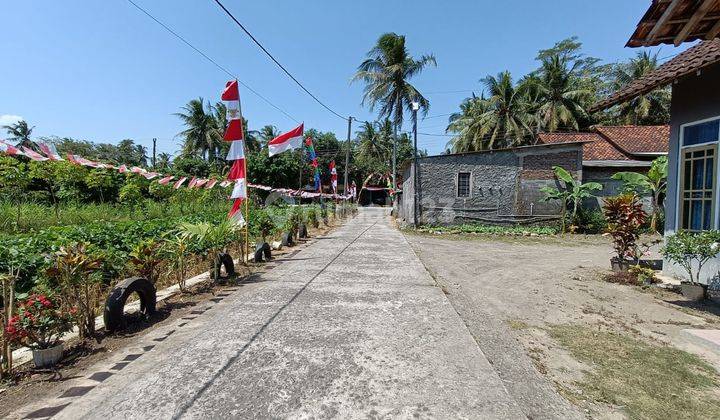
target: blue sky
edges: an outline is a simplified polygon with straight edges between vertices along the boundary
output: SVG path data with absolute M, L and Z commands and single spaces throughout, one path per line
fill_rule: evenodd
M 360 2 L 340 1 L 252 1 L 224 0 L 225 4 L 252 33 L 316 95 L 341 114 L 372 120 L 373 114 L 361 106 L 362 84 L 349 84 L 354 71 L 380 34 L 391 31 L 406 35 L 411 54 L 434 53 L 439 63 L 412 82 L 431 100 L 430 116 L 454 112 L 470 90 L 480 91 L 479 78 L 507 69 L 518 77 L 536 67 L 535 52 L 576 34 L 584 44 L 584 52 L 608 62 L 631 58 L 637 51 L 623 46 L 650 2 L 643 0 L 580 1 L 576 0 L 434 1 L 365 0 Z M 158 138 L 158 151 L 173 152 L 179 148 L 181 126 L 174 114 L 187 100 L 201 96 L 216 102 L 228 76 L 194 52 L 124 0 L 82 1 L 37 0 L 6 2 L 2 7 L 5 18 L 0 26 L 0 40 L 3 62 L 0 66 L 0 121 L 8 122 L 18 115 L 36 127 L 37 136 L 56 135 L 113 143 L 128 137 L 149 146 L 153 137 Z M 209 0 L 135 0 L 141 5 L 282 109 L 311 128 L 335 132 L 340 140 L 346 137 L 346 122 L 324 110 L 295 85 Z M 269 123 L 286 132 L 297 124 L 249 92 L 241 88 L 243 111 L 253 130 Z M 432 153 L 441 152 L 448 138 L 421 136 L 418 144 Z M 420 124 L 420 132 L 444 133 L 445 116 L 427 119 Z M 661 57 L 679 52 L 667 45 L 659 52 Z

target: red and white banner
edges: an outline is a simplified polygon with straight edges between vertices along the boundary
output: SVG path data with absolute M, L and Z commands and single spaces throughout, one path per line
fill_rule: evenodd
M 159 180 L 158 179 L 158 183 L 162 185 L 166 185 L 175 177 L 173 176 L 166 176 Z
M 337 173 L 336 166 L 334 161 L 335 160 L 331 161 L 329 165 L 331 174 L 331 182 L 333 193 L 336 194 L 337 192 Z
M 244 144 L 244 140 L 237 140 L 231 142 L 229 151 L 226 157 L 226 160 L 230 161 L 234 160 L 243 159 L 245 158 Z
M 25 146 L 22 146 L 22 149 L 25 155 L 31 159 L 35 161 L 46 161 L 50 159 L 46 157 Z
M 226 83 L 225 89 L 221 95 L 221 99 L 226 103 L 228 126 L 224 134 L 224 140 L 229 141 L 243 140 L 243 124 L 240 104 L 238 84 L 237 79 Z
M 237 225 L 241 227 L 245 225 L 245 220 L 242 214 L 241 207 L 244 199 L 239 198 L 234 200 L 233 205 L 228 215 L 229 219 Z
M 4 141 L 0 141 L 0 152 L 4 153 L 11 156 L 16 156 L 20 155 L 24 156 L 25 154 L 17 148 L 16 147 L 9 144 Z
M 269 156 L 273 156 L 286 151 L 303 147 L 304 124 L 300 124 L 299 126 L 292 130 L 276 137 L 268 143 Z
M 173 188 L 175 189 L 179 189 L 187 179 L 187 177 L 181 177 L 179 180 L 174 183 Z
M 206 189 L 212 189 L 218 182 L 218 180 L 214 179 L 212 179 L 208 181 L 206 185 Z
M 50 145 L 43 143 L 37 143 L 40 149 L 50 160 L 57 161 L 61 161 L 63 160 L 57 152 L 54 145 Z

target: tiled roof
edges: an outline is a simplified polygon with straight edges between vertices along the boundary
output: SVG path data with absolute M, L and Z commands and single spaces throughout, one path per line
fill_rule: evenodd
M 720 3 L 712 0 L 653 0 L 647 11 L 638 24 L 635 31 L 627 43 L 627 47 L 652 46 L 662 44 L 673 44 L 677 45 L 681 43 L 701 39 L 709 39 L 716 38 L 720 32 L 718 21 L 720 16 Z
M 614 93 L 606 99 L 597 103 L 590 108 L 590 112 L 595 112 L 629 100 L 658 88 L 671 84 L 674 80 L 693 73 L 701 69 L 720 62 L 720 39 L 715 39 L 711 41 L 705 41 L 686 50 L 643 77 L 632 82 L 624 88 Z
M 662 126 L 596 126 L 595 130 L 612 142 L 619 146 L 622 150 L 631 154 L 640 153 L 667 153 L 669 146 L 670 127 L 667 124 Z
M 572 133 L 542 133 L 538 135 L 538 142 L 546 144 L 553 144 L 582 141 L 589 142 L 583 145 L 583 161 L 602 161 L 623 160 L 628 161 L 637 160 L 638 156 L 634 154 L 655 153 L 666 153 L 668 149 L 669 133 L 669 126 L 596 126 L 594 132 Z

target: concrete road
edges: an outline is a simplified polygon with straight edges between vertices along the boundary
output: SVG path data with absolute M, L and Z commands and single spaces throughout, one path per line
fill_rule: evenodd
M 464 324 L 399 231 L 392 227 L 386 209 L 363 209 L 355 219 L 268 271 L 251 290 L 233 293 L 203 313 L 149 334 L 147 340 L 95 369 L 113 374 L 102 381 L 79 378 L 69 394 L 45 403 L 38 414 L 70 419 L 199 418 L 361 418 L 397 417 L 446 418 L 527 418 L 509 394 Z

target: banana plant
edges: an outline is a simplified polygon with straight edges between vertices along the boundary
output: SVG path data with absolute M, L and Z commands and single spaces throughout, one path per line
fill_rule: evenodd
M 623 182 L 623 188 L 626 192 L 630 192 L 640 194 L 650 194 L 652 198 L 652 212 L 650 226 L 652 232 L 657 232 L 657 222 L 662 210 L 660 199 L 667 189 L 668 164 L 667 156 L 661 156 L 653 161 L 649 170 L 646 174 L 634 172 L 620 172 L 615 174 L 610 178 Z
M 591 182 L 583 183 L 574 179 L 571 173 L 559 166 L 553 166 L 553 170 L 556 177 L 562 184 L 562 189 L 548 186 L 541 188 L 541 191 L 546 194 L 544 201 L 560 200 L 562 202 L 561 217 L 561 230 L 564 234 L 566 230 L 566 225 L 565 221 L 568 207 L 572 206 L 571 221 L 574 225 L 576 221 L 578 209 L 583 200 L 594 196 L 593 192 L 602 190 L 602 185 L 596 182 Z

